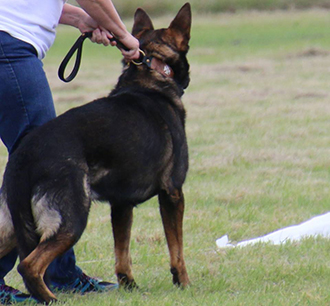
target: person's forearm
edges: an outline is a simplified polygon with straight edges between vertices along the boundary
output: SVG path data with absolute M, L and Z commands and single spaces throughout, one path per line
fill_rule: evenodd
M 80 23 L 82 19 L 87 16 L 87 13 L 82 9 L 78 7 L 68 4 L 64 4 L 64 5 L 61 16 L 59 22 L 61 24 L 63 24 L 73 26 L 77 28 L 79 27 L 79 21 Z
M 140 56 L 139 49 L 139 41 L 129 33 L 120 18 L 115 8 L 110 0 L 76 0 L 81 7 L 77 7 L 67 4 L 64 5 L 59 22 L 62 24 L 70 25 L 78 28 L 82 34 L 84 33 L 92 31 L 93 35 L 91 39 L 94 42 L 101 43 L 106 46 L 110 44 L 115 46 L 116 42 L 110 42 L 110 39 L 114 36 L 130 50 L 127 50 L 120 49 L 122 53 L 127 61 L 138 58 Z
M 114 6 L 111 1 L 107 0 L 77 0 L 78 3 L 98 24 L 114 34 L 119 40 L 127 35 L 127 31 L 125 26 L 121 20 Z

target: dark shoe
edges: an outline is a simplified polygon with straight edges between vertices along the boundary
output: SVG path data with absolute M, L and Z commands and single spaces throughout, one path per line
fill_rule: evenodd
M 20 291 L 4 284 L 0 284 L 0 303 L 6 305 L 15 304 L 15 303 L 32 301 L 30 302 L 37 302 L 33 297 L 32 299 L 31 295 L 23 293 Z
M 101 292 L 113 290 L 119 288 L 118 284 L 103 281 L 90 277 L 83 273 L 82 272 L 81 276 L 71 283 L 63 285 L 57 284 L 53 284 L 52 287 L 53 289 L 58 290 L 64 292 L 80 293 L 83 294 L 89 292 Z

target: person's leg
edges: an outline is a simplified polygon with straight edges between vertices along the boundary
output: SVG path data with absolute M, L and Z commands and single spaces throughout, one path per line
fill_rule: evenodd
M 18 255 L 16 249 L 13 250 L 0 260 L 0 285 L 2 285 L 6 282 L 4 282 L 4 278 L 7 273 L 12 270 L 15 264 Z
M 5 275 L 14 267 L 18 254 L 16 249 L 14 249 L 4 257 L 0 260 L 0 304 L 10 304 L 18 302 L 24 302 L 30 299 L 31 299 L 29 295 L 21 292 L 5 284 L 4 279 Z
M 37 58 L 35 49 L 30 45 L 19 40 L 13 38 L 6 33 L 0 31 L 0 136 L 7 148 L 9 153 L 13 151 L 21 138 L 31 130 L 39 126 L 56 117 L 52 96 L 45 73 L 42 66 L 42 62 Z
M 65 286 L 69 283 L 73 282 L 82 275 L 82 270 L 76 266 L 76 261 L 73 249 L 71 249 L 64 254 L 64 255 L 57 258 L 50 264 L 47 270 L 47 273 L 50 278 L 51 283 L 53 287 L 59 288 L 59 289 Z

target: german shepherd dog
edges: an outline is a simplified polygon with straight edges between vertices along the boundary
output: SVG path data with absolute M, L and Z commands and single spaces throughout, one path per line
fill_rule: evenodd
M 184 90 L 189 84 L 189 65 L 186 58 L 190 36 L 191 20 L 190 3 L 185 3 L 168 28 L 155 30 L 151 21 L 145 11 L 138 9 L 135 14 L 132 34 L 138 39 L 145 56 L 137 62 L 125 66 L 116 86 L 109 96 L 70 110 L 26 135 L 9 159 L 4 176 L 0 201 L 0 259 L 17 246 L 20 259 L 18 270 L 31 294 L 40 302 L 47 304 L 57 299 L 47 285 L 46 269 L 55 258 L 70 249 L 80 238 L 86 226 L 92 199 L 110 202 L 115 254 L 115 271 L 120 285 L 129 288 L 136 287 L 131 268 L 131 261 L 129 249 L 133 207 L 158 194 L 161 215 L 170 255 L 170 266 L 174 284 L 185 286 L 189 283 L 183 255 L 182 227 L 184 208 L 184 196 L 182 190 L 188 168 L 188 151 L 185 132 L 185 112 L 181 99 Z

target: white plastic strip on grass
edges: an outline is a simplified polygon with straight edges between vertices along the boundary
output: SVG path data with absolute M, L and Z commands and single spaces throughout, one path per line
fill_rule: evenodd
M 291 226 L 277 230 L 264 236 L 259 237 L 239 242 L 235 245 L 230 243 L 228 236 L 228 234 L 216 240 L 216 243 L 219 248 L 232 247 L 243 247 L 248 245 L 252 245 L 258 243 L 270 243 L 276 245 L 284 243 L 287 241 L 298 241 L 303 238 L 316 236 L 320 236 L 330 238 L 330 212 L 319 216 L 314 217 L 311 219 L 300 224 Z

